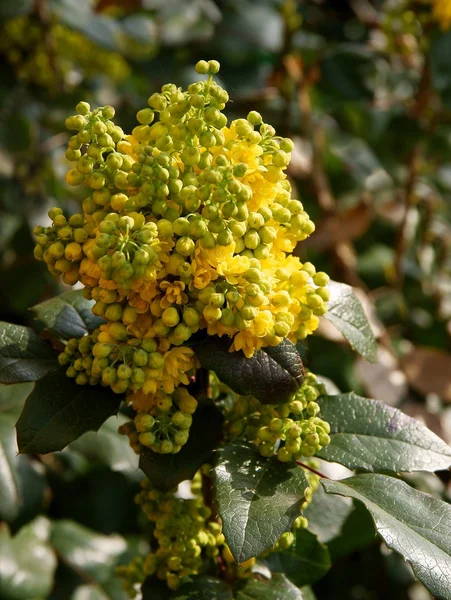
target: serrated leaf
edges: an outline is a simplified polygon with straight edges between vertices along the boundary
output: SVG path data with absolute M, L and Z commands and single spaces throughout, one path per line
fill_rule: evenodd
M 377 346 L 375 338 L 368 320 L 364 312 L 361 304 L 354 292 L 352 287 L 342 283 L 330 281 L 328 286 L 331 294 L 328 304 L 328 309 L 325 316 L 343 335 L 348 341 L 353 349 L 370 362 L 376 362 L 377 358 Z
M 120 558 L 127 550 L 126 540 L 121 535 L 102 535 L 71 520 L 59 520 L 52 523 L 51 534 L 51 543 L 66 564 L 86 575 L 102 585 L 108 582 L 114 576 L 114 569 Z
M 215 491 L 219 514 L 222 520 L 225 538 L 236 561 L 241 563 L 271 547 L 285 531 L 289 531 L 295 518 L 299 516 L 305 490 L 308 486 L 308 482 L 302 469 L 297 466 L 281 463 L 275 458 L 268 459 L 261 457 L 256 448 L 243 442 L 235 442 L 219 450 L 215 472 Z
M 195 577 L 192 581 L 181 586 L 170 599 L 175 600 L 233 600 L 233 596 L 231 588 L 224 582 L 212 577 L 202 576 L 204 577 Z
M 274 574 L 271 579 L 265 580 L 260 580 L 248 579 L 243 588 L 239 590 L 236 596 L 236 600 L 307 600 L 308 596 L 303 594 L 301 590 L 293 584 L 283 574 Z
M 350 499 L 330 495 L 326 494 L 321 485 L 313 495 L 312 501 L 304 512 L 304 516 L 308 519 L 308 529 L 314 533 L 318 538 L 320 542 L 327 543 L 339 535 L 346 521 L 353 509 L 353 505 Z
M 275 553 L 269 556 L 266 560 L 272 572 L 284 573 L 292 583 L 299 587 L 313 583 L 322 578 L 331 567 L 331 563 L 329 553 L 327 548 L 324 544 L 320 543 L 315 535 L 309 531 L 304 529 L 300 529 L 296 531 L 296 539 L 294 544 L 287 550 Z
M 0 597 L 5 600 L 31 600 L 47 597 L 53 586 L 53 578 L 57 563 L 56 558 L 48 542 L 49 524 L 47 519 L 40 517 L 23 528 L 12 538 L 6 524 L 0 524 Z
M 317 454 L 321 458 L 341 464 L 351 469 L 362 469 L 368 471 L 385 471 L 404 472 L 421 470 L 434 472 L 438 470 L 447 469 L 451 466 L 451 448 L 423 424 L 396 409 L 374 400 L 363 398 L 352 393 L 333 396 L 324 396 L 318 400 L 321 410 L 321 416 L 331 425 L 331 443 Z
M 50 331 L 62 339 L 79 338 L 89 333 L 105 322 L 102 318 L 92 314 L 91 309 L 94 302 L 83 297 L 82 290 L 73 290 L 52 298 L 31 308 L 35 315 L 44 325 Z
M 56 354 L 49 345 L 36 334 L 32 329 L 25 327 L 4 322 L 0 322 L 0 383 L 10 384 L 35 381 L 42 377 L 50 370 L 58 366 Z
M 46 453 L 60 450 L 87 431 L 97 431 L 107 418 L 117 413 L 122 397 L 115 394 L 108 388 L 104 388 L 100 386 L 80 386 L 65 375 L 64 369 L 49 373 L 35 384 L 34 388 L 27 400 L 21 415 L 16 425 L 19 451 L 23 453 Z
M 410 563 L 415 574 L 431 593 L 435 597 L 440 600 L 450 600 L 451 566 L 451 506 L 426 494 L 415 490 L 402 481 L 381 474 L 364 474 L 339 481 L 321 480 L 326 492 L 353 498 L 363 503 L 373 518 L 377 532 L 389 547 L 397 552 Z
M 304 379 L 304 371 L 302 361 L 295 345 L 288 340 L 284 341 L 276 347 L 269 347 L 256 351 L 251 358 L 247 358 L 242 351 L 234 352 L 229 352 L 231 341 L 225 338 L 211 337 L 200 343 L 192 346 L 202 366 L 206 369 L 214 371 L 219 378 L 223 382 L 236 392 L 243 395 L 250 394 L 259 399 L 262 403 L 281 404 L 289 401 L 291 397 L 301 385 Z
M 213 449 L 216 448 L 221 439 L 223 415 L 213 404 L 200 405 L 194 414 L 188 441 L 177 454 L 164 455 L 156 453 L 149 449 L 144 450 L 140 457 L 139 465 L 154 487 L 167 492 L 172 489 L 182 481 L 191 479 L 200 467 L 211 459 Z

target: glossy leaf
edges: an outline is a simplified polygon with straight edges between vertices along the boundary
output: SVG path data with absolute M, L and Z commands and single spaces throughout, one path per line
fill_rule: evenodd
M 377 345 L 371 327 L 360 303 L 351 286 L 333 281 L 331 281 L 328 286 L 331 294 L 328 304 L 328 308 L 325 318 L 329 320 L 343 335 L 348 341 L 354 350 L 370 362 L 376 362 L 377 358 Z
M 100 386 L 80 386 L 65 375 L 64 369 L 60 369 L 45 376 L 36 383 L 33 390 L 27 399 L 22 413 L 16 425 L 17 431 L 19 451 L 23 453 L 47 453 L 63 449 L 66 445 L 88 431 L 97 431 L 107 418 L 117 413 L 122 397 L 115 394 L 108 388 L 104 388 Z
M 32 600 L 39 598 L 47 597 L 53 586 L 53 578 L 57 562 L 56 557 L 48 542 L 50 524 L 47 519 L 41 517 L 22 528 L 13 538 L 6 524 L 0 524 L 0 591 L 2 600 Z
M 212 577 L 195 577 L 192 581 L 181 586 L 170 599 L 176 600 L 233 600 L 233 596 L 231 588 L 223 581 L 221 581 Z
M 295 345 L 288 340 L 284 341 L 276 347 L 268 347 L 255 352 L 252 358 L 247 358 L 242 351 L 236 352 L 228 352 L 231 343 L 229 339 L 213 337 L 193 346 L 202 366 L 206 369 L 214 371 L 218 378 L 239 394 L 251 394 L 264 403 L 281 404 L 289 401 L 292 395 L 300 386 L 304 379 L 304 371 L 302 361 Z
M 169 491 L 182 481 L 192 478 L 200 467 L 211 459 L 213 449 L 216 448 L 221 439 L 223 418 L 222 414 L 215 406 L 211 405 L 200 405 L 194 414 L 188 441 L 182 448 L 179 453 L 166 455 L 158 454 L 149 449 L 144 450 L 140 457 L 139 466 L 154 486 L 163 491 Z
M 236 600 L 308 600 L 309 596 L 305 594 L 282 574 L 274 574 L 271 579 L 263 580 L 248 579 L 243 588 L 239 590 L 236 596 Z
M 353 498 L 363 503 L 373 518 L 377 532 L 389 547 L 397 552 L 410 563 L 415 574 L 431 593 L 435 597 L 440 600 L 449 600 L 449 583 L 451 579 L 451 509 L 450 505 L 429 495 L 415 490 L 402 481 L 391 477 L 377 474 L 364 474 L 340 481 L 320 480 L 327 492 Z
M 105 321 L 100 317 L 93 315 L 91 311 L 94 302 L 86 299 L 83 295 L 81 290 L 73 290 L 52 298 L 35 306 L 31 309 L 46 328 L 59 337 L 63 339 L 78 338 L 89 333 Z
M 285 531 L 289 531 L 294 520 L 300 513 L 300 509 L 308 483 L 304 473 L 298 466 L 281 463 L 274 458 L 270 459 L 263 458 L 254 447 L 243 442 L 236 442 L 226 446 L 218 451 L 218 459 L 215 469 L 215 488 L 219 514 L 223 524 L 223 532 L 236 562 L 241 563 L 259 554 L 264 550 L 272 546 Z
M 320 542 L 326 543 L 333 539 L 339 535 L 346 521 L 353 509 L 352 501 L 346 498 L 339 497 L 326 494 L 321 486 L 313 494 L 312 501 L 304 512 L 304 516 L 308 519 L 308 529 L 314 533 L 318 538 Z
M 58 367 L 56 352 L 30 328 L 3 322 L 0 322 L 0 383 L 8 384 L 35 381 L 44 376 L 49 370 Z
M 449 468 L 451 464 L 451 447 L 421 423 L 396 409 L 374 400 L 363 398 L 352 393 L 319 398 L 322 417 L 331 425 L 331 443 L 317 454 L 322 458 L 333 462 L 337 462 L 351 469 L 362 469 L 368 471 L 435 471 Z
M 309 531 L 304 529 L 299 529 L 296 533 L 296 541 L 291 547 L 284 551 L 274 553 L 267 558 L 267 562 L 272 572 L 284 573 L 292 583 L 299 587 L 313 583 L 322 578 L 327 572 L 331 566 L 330 556 L 327 548 L 324 544 L 320 543 L 315 535 Z

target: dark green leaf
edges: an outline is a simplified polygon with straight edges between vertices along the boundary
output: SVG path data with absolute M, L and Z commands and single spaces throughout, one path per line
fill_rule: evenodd
M 127 550 L 127 544 L 125 539 L 118 535 L 104 535 L 100 534 L 69 520 L 59 520 L 52 523 L 51 536 L 51 542 L 54 548 L 67 564 L 76 570 L 83 573 L 100 584 L 105 584 L 113 577 L 115 567 L 118 563 L 120 558 Z
M 57 296 L 35 306 L 31 309 L 39 320 L 45 325 L 45 327 L 62 339 L 78 338 L 89 333 L 105 321 L 101 318 L 92 314 L 91 309 L 94 302 L 84 298 L 81 290 L 74 290 Z
M 370 325 L 360 302 L 354 292 L 352 287 L 338 282 L 330 281 L 329 286 L 331 294 L 328 304 L 328 309 L 325 316 L 343 335 L 349 342 L 353 349 L 370 362 L 376 362 L 377 358 L 377 345 Z
M 156 453 L 149 449 L 144 450 L 140 457 L 139 466 L 154 486 L 164 491 L 168 491 L 172 489 L 183 480 L 191 479 L 200 467 L 211 459 L 213 449 L 216 448 L 221 438 L 223 417 L 221 412 L 212 404 L 199 406 L 193 416 L 193 420 L 188 441 L 177 454 L 164 455 Z
M 212 577 L 197 577 L 192 580 L 194 581 L 182 585 L 172 597 L 175 600 L 232 600 L 233 598 L 231 588 L 224 582 Z
M 248 579 L 242 589 L 236 594 L 236 600 L 306 600 L 310 597 L 306 595 L 299 589 L 295 586 L 282 574 L 274 574 L 270 580 L 260 580 Z
M 56 354 L 34 331 L 29 328 L 0 321 L 0 383 L 8 384 L 35 381 L 42 377 L 51 369 L 57 367 Z
M 302 384 L 304 377 L 304 371 L 301 358 L 294 344 L 287 340 L 275 347 L 268 347 L 255 352 L 252 358 L 247 358 L 242 351 L 234 352 L 229 352 L 231 342 L 227 339 L 212 337 L 193 347 L 202 366 L 206 369 L 214 371 L 218 378 L 239 394 L 251 394 L 264 403 L 281 404 L 289 401 L 291 397 Z
M 301 529 L 296 532 L 296 541 L 290 548 L 285 551 L 274 553 L 267 558 L 267 562 L 272 572 L 279 572 L 283 573 L 298 587 L 313 583 L 322 578 L 327 572 L 331 566 L 330 556 L 327 548 L 324 544 L 320 543 L 315 535 L 306 529 Z
M 437 436 L 421 423 L 399 411 L 378 401 L 363 398 L 352 393 L 333 396 L 326 396 L 319 399 L 322 417 L 331 425 L 331 444 L 320 451 L 319 456 L 324 459 L 342 464 L 351 469 L 362 469 L 368 471 L 435 471 L 449 468 L 451 464 L 451 448 Z
M 215 481 L 216 499 L 225 537 L 236 562 L 241 563 L 271 547 L 284 532 L 289 531 L 295 518 L 300 515 L 300 509 L 308 482 L 302 469 L 297 466 L 281 463 L 275 458 L 268 459 L 261 457 L 256 448 L 242 442 L 235 442 L 219 450 L 217 464 L 215 468 Z
M 55 555 L 48 543 L 49 529 L 50 525 L 47 519 L 40 517 L 20 530 L 13 539 L 6 524 L 0 524 L 0 591 L 2 600 L 33 600 L 40 598 L 47 597 L 53 586 L 53 577 L 57 563 Z
M 412 565 L 414 573 L 433 595 L 440 600 L 449 600 L 451 573 L 451 506 L 426 494 L 415 490 L 402 481 L 391 477 L 377 474 L 364 474 L 339 481 L 321 480 L 326 492 L 354 498 L 363 503 L 373 518 L 377 531 L 389 548 L 393 549 Z
M 341 532 L 342 528 L 353 509 L 352 503 L 349 499 L 326 494 L 321 486 L 315 491 L 311 502 L 303 514 L 308 520 L 308 529 L 317 535 L 318 538 L 321 542 L 326 543 L 338 536 Z
M 329 553 L 334 564 L 339 558 L 347 556 L 367 548 L 372 545 L 378 544 L 378 540 L 375 534 L 373 520 L 363 504 L 357 501 L 353 501 L 353 509 L 350 513 L 343 526 L 340 534 L 328 543 Z M 326 494 L 327 497 L 343 500 L 351 500 L 338 495 Z
M 104 421 L 111 416 L 117 413 L 122 397 L 114 394 L 110 389 L 99 386 L 79 386 L 71 379 L 66 376 L 64 370 L 60 370 L 49 373 L 35 384 L 33 391 L 27 399 L 22 413 L 16 425 L 17 430 L 19 451 L 23 453 L 47 453 L 63 449 L 66 445 L 88 431 L 97 431 Z

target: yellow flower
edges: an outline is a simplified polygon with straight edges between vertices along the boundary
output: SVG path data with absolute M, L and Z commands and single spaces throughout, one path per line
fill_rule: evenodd
M 155 398 L 154 394 L 147 394 L 140 390 L 130 394 L 127 398 L 128 402 L 132 404 L 133 408 L 138 412 L 150 412 L 155 404 Z
M 432 0 L 432 14 L 434 18 L 437 22 L 442 30 L 448 30 L 451 26 L 451 4 L 450 0 Z
M 241 275 L 250 268 L 250 262 L 248 257 L 244 257 L 239 255 L 235 255 L 234 257 L 229 257 L 225 260 L 219 263 L 217 267 L 217 270 L 220 275 L 225 277 L 228 283 L 235 285 L 238 283 L 237 275 Z
M 218 273 L 210 267 L 206 268 L 199 265 L 198 261 L 194 260 L 192 262 L 193 278 L 189 285 L 190 289 L 195 288 L 200 290 L 205 288 L 210 282 L 218 278 Z
M 160 288 L 165 294 L 160 303 L 162 308 L 169 308 L 173 304 L 183 304 L 188 302 L 188 297 L 184 290 L 186 286 L 184 282 L 180 281 L 168 282 L 170 281 L 164 281 L 160 283 Z
M 257 337 L 249 330 L 245 330 L 239 332 L 234 338 L 233 342 L 229 350 L 230 352 L 242 350 L 246 357 L 251 358 L 256 350 L 260 350 L 263 345 L 263 339 Z
M 220 263 L 233 257 L 236 244 L 233 241 L 231 245 L 225 246 L 218 245 L 213 249 L 205 249 L 200 247 L 195 250 L 195 258 L 200 266 L 205 268 L 212 267 L 216 269 L 219 264 Z
M 173 392 L 175 388 L 181 383 L 185 385 L 189 385 L 189 380 L 186 374 L 187 371 L 196 367 L 197 366 L 197 362 L 193 349 L 182 346 L 178 347 L 174 347 L 164 354 L 165 361 L 162 381 L 164 391 L 169 394 Z

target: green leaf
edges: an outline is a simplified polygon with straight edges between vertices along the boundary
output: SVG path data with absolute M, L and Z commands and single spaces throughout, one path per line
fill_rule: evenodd
M 70 445 L 70 449 L 82 455 L 92 464 L 96 463 L 101 465 L 108 466 L 111 470 L 121 472 L 135 472 L 138 468 L 138 458 L 130 446 L 127 436 L 122 435 L 118 433 L 118 427 L 125 422 L 130 420 L 120 414 L 118 417 L 114 416 L 108 419 L 100 428 L 97 432 L 88 432 L 84 434 Z
M 440 600 L 449 600 L 451 573 L 451 506 L 426 494 L 415 490 L 402 481 L 391 477 L 377 474 L 364 474 L 339 481 L 321 480 L 326 492 L 353 498 L 363 503 L 372 516 L 378 533 L 389 547 L 397 552 L 410 563 L 415 574 L 431 593 L 435 597 Z
M 376 362 L 377 358 L 377 345 L 370 325 L 360 302 L 354 292 L 352 287 L 342 283 L 330 281 L 329 288 L 331 295 L 328 304 L 328 309 L 325 316 L 343 335 L 348 341 L 353 349 L 370 362 Z
M 295 518 L 299 516 L 305 490 L 308 486 L 308 482 L 302 469 L 297 466 L 281 463 L 275 458 L 268 459 L 261 457 L 256 448 L 242 442 L 235 442 L 219 450 L 217 464 L 215 468 L 215 486 L 219 515 L 222 519 L 224 536 L 237 563 L 241 563 L 271 547 L 284 532 L 289 531 Z
M 47 374 L 36 383 L 33 390 L 27 399 L 22 413 L 16 425 L 17 431 L 19 451 L 23 453 L 46 453 L 60 450 L 87 431 L 97 431 L 104 421 L 111 416 L 117 413 L 122 397 L 114 394 L 110 389 L 99 386 L 80 386 L 65 375 L 64 368 Z
M 236 600 L 308 600 L 309 596 L 303 593 L 299 588 L 295 586 L 282 574 L 274 574 L 270 580 L 260 580 L 248 579 L 242 589 L 237 592 Z
M 315 535 L 306 529 L 301 529 L 296 531 L 296 541 L 290 548 L 285 551 L 277 552 L 269 556 L 266 560 L 272 572 L 280 572 L 285 574 L 296 586 L 301 587 L 315 582 L 323 577 L 331 567 L 331 563 L 329 553 L 327 548 L 324 544 L 320 543 Z
M 327 543 L 339 535 L 346 521 L 353 509 L 352 503 L 349 499 L 326 494 L 321 486 L 315 492 L 311 501 L 304 513 L 308 521 L 308 529 L 317 535 L 320 542 Z
M 127 542 L 121 535 L 103 535 L 82 526 L 72 520 L 59 520 L 52 523 L 51 534 L 51 543 L 64 562 L 76 571 L 84 574 L 98 583 L 103 585 L 110 581 L 114 574 L 114 570 L 122 555 L 127 552 Z
M 374 528 L 373 520 L 363 504 L 355 500 L 352 501 L 353 509 L 346 520 L 339 535 L 332 540 L 327 544 L 333 565 L 339 558 L 348 556 L 378 543 Z M 352 499 L 330 494 L 326 494 L 329 498 L 344 500 L 350 500 Z
M 140 457 L 139 465 L 154 487 L 167 492 L 172 489 L 182 481 L 191 479 L 200 467 L 211 459 L 213 449 L 216 448 L 222 436 L 222 427 L 223 417 L 221 412 L 212 404 L 201 404 L 194 414 L 188 441 L 177 454 L 164 455 L 156 453 L 149 449 L 144 450 Z
M 223 382 L 236 392 L 243 395 L 250 394 L 259 399 L 262 403 L 281 404 L 289 401 L 291 397 L 301 385 L 304 379 L 304 371 L 302 361 L 295 345 L 288 340 L 284 341 L 276 347 L 269 347 L 256 351 L 251 358 L 247 358 L 242 351 L 234 352 L 229 352 L 231 341 L 225 338 L 211 337 L 193 347 L 202 366 L 206 369 L 214 371 L 219 378 Z
M 14 426 L 21 411 L 26 398 L 33 387 L 31 383 L 24 383 L 11 386 L 0 386 L 0 479 L 2 483 L 0 487 L 0 518 L 10 522 L 14 521 L 19 515 L 27 501 L 34 498 L 33 492 L 42 492 L 37 496 L 38 504 L 42 501 L 43 484 L 44 477 L 35 470 L 28 457 L 17 456 L 18 451 Z
M 352 392 L 335 396 L 324 396 L 318 400 L 322 418 L 329 422 L 331 429 L 331 443 L 317 454 L 321 458 L 341 464 L 351 469 L 361 469 L 374 472 L 381 471 L 407 472 L 420 470 L 433 472 L 438 470 L 447 469 L 451 466 L 451 447 L 418 421 L 409 417 L 400 411 L 377 401 L 360 397 Z
M 45 325 L 45 327 L 62 339 L 79 338 L 89 333 L 101 325 L 105 321 L 100 317 L 93 315 L 91 311 L 94 302 L 83 297 L 81 290 L 73 290 L 57 296 L 35 306 L 31 309 L 39 320 Z
M 224 582 L 212 577 L 202 576 L 204 577 L 195 577 L 192 582 L 187 583 L 181 586 L 171 598 L 174 600 L 233 600 L 233 596 L 231 588 Z
M 3 0 L 0 4 L 0 19 L 10 19 L 20 15 L 25 15 L 33 10 L 33 0 L 15 0 L 14 2 L 10 2 L 6 0 Z
M 9 384 L 40 380 L 49 370 L 58 366 L 55 353 L 48 344 L 39 337 L 34 331 L 29 328 L 0 321 L 0 383 Z
M 32 600 L 47 597 L 53 586 L 53 578 L 57 563 L 55 555 L 48 543 L 49 531 L 49 521 L 41 516 L 21 529 L 16 536 L 12 537 L 6 524 L 0 524 L 0 589 L 2 600 Z

